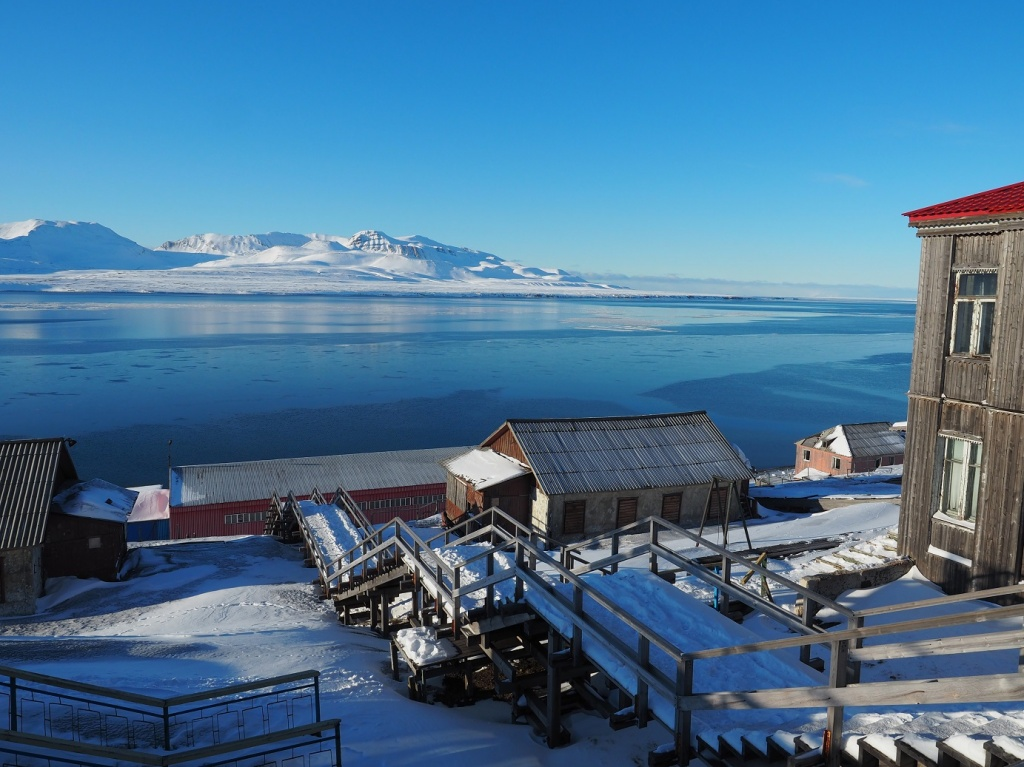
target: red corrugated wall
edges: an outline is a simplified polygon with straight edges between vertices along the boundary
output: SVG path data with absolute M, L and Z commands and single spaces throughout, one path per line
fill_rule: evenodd
M 170 508 L 170 539 L 181 539 L 255 534 L 262 534 L 264 530 L 264 521 L 262 517 L 246 522 L 225 522 L 225 516 L 244 514 L 258 515 L 265 514 L 270 504 L 270 498 L 263 500 L 241 501 Z M 355 503 L 366 504 L 364 511 L 371 523 L 383 524 L 397 517 L 410 521 L 441 512 L 446 487 L 444 483 L 429 484 L 401 487 L 353 491 L 349 493 Z M 409 498 L 409 503 L 370 508 L 370 503 L 384 501 L 401 501 Z M 440 496 L 441 501 L 415 502 L 416 498 Z M 307 500 L 308 495 L 296 496 L 297 500 Z M 332 493 L 325 493 L 325 498 L 329 499 Z

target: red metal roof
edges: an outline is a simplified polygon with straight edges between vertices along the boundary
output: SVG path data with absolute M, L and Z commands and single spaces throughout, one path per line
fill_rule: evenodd
M 1016 213 L 1024 213 L 1024 181 L 1006 186 L 908 212 L 902 215 L 909 217 L 910 223 L 932 220 L 961 218 Z

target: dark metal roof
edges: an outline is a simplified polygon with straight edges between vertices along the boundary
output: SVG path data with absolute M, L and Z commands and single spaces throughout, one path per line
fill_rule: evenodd
M 54 486 L 62 476 L 72 480 L 77 478 L 64 438 L 0 441 L 0 550 L 32 547 L 42 544 L 51 503 L 55 491 L 61 489 Z
M 170 503 L 174 508 L 241 501 L 267 500 L 275 492 L 282 497 L 291 491 L 298 495 L 307 495 L 314 487 L 325 493 L 333 493 L 339 485 L 350 491 L 381 489 L 445 483 L 445 471 L 438 463 L 471 450 L 468 446 L 417 450 L 410 450 L 183 466 L 173 467 L 170 480 Z
M 854 424 L 840 424 L 825 430 L 819 434 L 809 436 L 800 441 L 800 445 L 828 450 L 839 455 L 861 458 L 904 454 L 905 437 L 902 431 L 893 429 L 890 422 L 870 422 Z
M 724 437 L 704 411 L 686 413 L 606 418 L 524 420 L 508 420 L 508 425 L 524 452 L 542 490 L 548 495 L 622 491 L 709 483 L 715 476 L 726 479 L 749 479 L 753 475 L 733 446 Z
M 905 438 L 902 432 L 892 430 L 892 424 L 885 422 L 856 424 L 844 424 L 843 428 L 853 457 L 865 457 L 898 454 L 903 454 L 905 447 Z

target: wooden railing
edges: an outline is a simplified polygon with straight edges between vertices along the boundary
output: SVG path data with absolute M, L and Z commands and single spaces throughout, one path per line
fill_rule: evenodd
M 887 658 L 1006 649 L 1024 647 L 1024 631 L 992 632 L 979 636 L 916 641 L 895 640 L 863 648 L 864 639 L 885 639 L 903 633 L 1024 616 L 1024 604 L 867 627 L 865 620 L 883 613 L 921 609 L 969 600 L 1024 596 L 1024 585 L 857 612 L 670 522 L 654 517 L 563 549 L 494 508 L 450 530 L 425 538 L 399 519 L 379 529 L 331 564 L 337 571 L 329 576 L 330 590 L 343 588 L 342 578 L 374 557 L 384 556 L 414 572 L 419 584 L 442 605 L 456 625 L 465 617 L 463 606 L 468 595 L 484 590 L 487 612 L 495 610 L 495 586 L 514 578 L 513 601 L 527 601 L 569 644 L 573 658 L 589 657 L 599 668 L 604 664 L 583 646 L 597 641 L 601 656 L 611 659 L 604 671 L 634 698 L 635 720 L 641 726 L 654 716 L 674 732 L 676 755 L 685 765 L 690 753 L 692 712 L 711 709 L 824 708 L 828 714 L 824 753 L 830 767 L 839 765 L 845 706 L 891 706 L 922 703 L 1015 701 L 1024 697 L 1024 674 L 1017 673 L 924 680 L 859 683 L 860 662 Z M 690 574 L 718 590 L 720 608 L 727 611 L 729 598 L 742 602 L 797 634 L 783 639 L 688 652 L 671 641 L 657 627 L 647 625 L 588 585 L 586 576 L 596 573 L 612 574 L 628 561 L 634 568 L 639 561 L 654 574 L 673 569 Z M 694 667 L 725 656 L 795 650 L 805 663 L 816 645 L 829 657 L 827 684 L 755 690 L 693 692 Z M 792 591 L 804 600 L 803 615 L 795 615 L 735 579 L 748 573 L 756 573 L 774 588 Z M 487 542 L 489 549 L 451 564 L 432 554 L 432 548 L 454 543 Z M 683 556 L 666 543 L 670 537 L 675 548 L 682 538 L 720 558 L 718 572 Z M 626 642 L 585 610 L 586 603 L 604 607 L 632 631 L 636 639 Z M 838 630 L 826 631 L 812 623 L 814 614 L 826 608 L 846 624 Z M 463 572 L 483 562 L 484 575 L 467 584 Z M 514 555 L 512 566 L 497 563 L 498 553 Z M 652 663 L 653 656 L 669 660 L 670 672 Z M 628 679 L 617 679 L 615 669 L 626 669 Z M 599 546 L 600 557 L 588 559 Z
M 117 763 L 167 765 L 202 760 L 205 764 L 227 763 L 257 755 L 287 752 L 297 767 L 340 767 L 340 721 L 320 719 L 319 672 L 307 671 L 227 687 L 165 698 L 114 690 L 0 665 L 0 751 L 30 760 L 41 755 L 56 762 L 75 764 Z

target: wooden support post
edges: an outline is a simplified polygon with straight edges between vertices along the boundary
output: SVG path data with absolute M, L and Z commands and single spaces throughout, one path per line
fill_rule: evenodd
M 654 574 L 658 574 L 658 560 L 656 550 L 658 542 L 658 529 L 656 525 L 656 518 L 651 517 L 649 535 L 650 552 L 649 569 Z
M 485 608 L 487 617 L 493 617 L 495 613 L 495 585 L 491 582 L 486 589 L 486 604 Z M 487 555 L 486 576 L 489 578 L 494 575 L 494 550 Z
M 689 764 L 690 758 L 690 747 L 692 711 L 683 710 L 679 704 L 680 699 L 692 695 L 693 675 L 693 660 L 679 660 L 677 664 L 677 703 L 675 713 L 675 743 L 678 763 L 683 767 Z
M 380 610 L 381 634 L 386 637 L 389 634 L 390 628 L 389 614 L 390 610 L 389 600 L 386 591 L 382 590 L 380 598 L 381 599 Z
M 553 628 L 549 628 L 548 641 L 546 715 L 547 723 L 546 741 L 549 748 L 554 748 L 560 745 L 561 721 L 561 683 L 559 670 L 560 666 L 556 653 L 560 650 L 561 638 Z
M 392 678 L 397 682 L 399 678 L 398 659 L 398 651 L 396 642 L 393 639 L 390 643 L 390 655 Z
M 723 555 L 721 567 L 721 577 L 723 584 L 728 584 L 731 580 L 731 568 L 732 562 L 729 557 Z M 728 592 L 724 589 L 720 589 L 719 606 L 719 610 L 723 615 L 727 615 L 730 609 L 730 598 Z
M 813 633 L 810 630 L 813 625 L 814 617 L 817 611 L 817 604 L 806 594 L 803 598 L 803 606 L 802 623 L 808 629 L 807 634 Z M 802 645 L 799 650 L 799 657 L 800 661 L 806 664 L 810 664 L 811 654 L 811 645 Z
M 840 762 L 842 750 L 844 707 L 835 705 L 829 707 L 827 712 L 826 741 L 828 748 L 824 749 L 825 767 L 840 767 Z M 830 657 L 829 682 L 830 687 L 834 689 L 845 687 L 847 683 L 847 665 L 849 661 L 849 640 L 842 640 L 832 642 Z
M 634 700 L 634 709 L 637 719 L 637 727 L 645 728 L 649 719 L 649 705 L 648 684 L 637 674 L 637 688 Z M 639 667 L 643 670 L 649 670 L 650 646 L 650 640 L 640 633 L 638 640 L 637 654 Z
M 370 607 L 370 627 L 372 631 L 378 624 L 379 616 L 379 609 L 377 601 L 371 596 L 369 597 Z
M 611 556 L 614 557 L 619 553 L 619 536 L 616 534 L 612 536 L 610 552 Z M 614 562 L 611 567 L 611 573 L 618 573 L 618 562 Z
M 574 623 L 573 627 L 572 642 L 571 648 L 573 664 L 578 665 L 582 663 L 582 628 L 578 625 Z M 574 584 L 573 591 L 573 610 L 575 615 L 583 617 L 583 592 L 580 586 Z
M 860 683 L 861 669 L 861 661 L 855 659 L 850 665 L 849 672 L 849 676 L 847 680 L 847 684 L 856 684 Z M 852 622 L 851 628 L 858 629 L 863 628 L 865 622 L 863 616 L 857 615 Z M 859 638 L 854 641 L 853 647 L 859 649 L 863 647 L 863 638 Z

